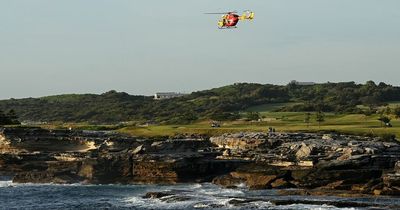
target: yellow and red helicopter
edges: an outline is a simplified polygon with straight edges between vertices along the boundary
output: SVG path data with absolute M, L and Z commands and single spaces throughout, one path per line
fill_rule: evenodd
M 250 20 L 254 19 L 254 12 L 247 10 L 245 11 L 244 11 L 242 15 L 238 15 L 236 11 L 221 13 L 204 13 L 207 14 L 223 14 L 218 22 L 218 28 L 221 29 L 227 29 L 236 28 L 236 26 L 240 19 L 241 20 Z

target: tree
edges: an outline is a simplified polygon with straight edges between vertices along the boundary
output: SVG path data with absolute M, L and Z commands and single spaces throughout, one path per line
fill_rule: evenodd
M 371 107 L 367 107 L 366 109 L 361 112 L 366 116 L 370 116 L 374 113 L 376 113 L 376 110 Z
M 381 122 L 381 126 L 382 126 L 382 122 L 383 123 L 385 127 L 391 127 L 390 121 L 392 120 L 388 117 L 386 116 L 382 116 L 379 118 L 377 119 Z
M 308 112 L 306 113 L 305 114 L 304 122 L 308 125 L 306 126 L 309 127 L 309 125 L 311 117 L 311 113 Z
M 320 126 L 320 124 L 325 121 L 325 117 L 323 112 L 322 111 L 318 111 L 316 114 L 316 120 L 318 123 L 319 128 Z
M 20 124 L 20 121 L 19 123 L 18 118 L 14 110 L 10 110 L 6 115 L 1 109 L 0 112 L 0 125 L 13 125 Z
M 210 119 L 218 121 L 233 120 L 239 119 L 240 117 L 240 115 L 236 112 L 230 113 L 232 112 L 215 112 L 210 115 Z
M 390 115 L 392 112 L 391 108 L 388 106 L 386 108 L 385 106 L 384 112 L 386 115 Z
M 16 125 L 16 124 L 20 124 L 19 119 L 18 121 L 18 117 L 17 115 L 13 109 L 12 109 L 7 113 L 6 117 L 8 118 L 9 122 L 9 124 Z
M 384 118 L 384 114 L 382 110 L 379 110 L 379 115 L 381 116 L 377 119 L 380 121 L 380 127 L 383 127 L 383 120 L 382 119 Z
M 247 120 L 251 121 L 255 120 L 254 121 L 260 120 L 258 119 L 261 119 L 261 117 L 259 113 L 257 112 L 247 112 L 246 116 Z
M 400 118 L 400 106 L 397 106 L 394 110 L 394 115 L 397 117 L 395 118 Z
M 4 125 L 8 124 L 8 119 L 2 110 L 0 110 L 0 125 Z

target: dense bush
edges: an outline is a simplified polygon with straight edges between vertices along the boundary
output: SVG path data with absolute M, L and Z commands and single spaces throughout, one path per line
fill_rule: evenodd
M 6 113 L 6 115 L 1 109 L 0 112 L 0 125 L 16 125 L 21 123 L 18 120 L 18 118 L 14 110 L 11 110 Z
M 13 99 L 0 101 L 0 109 L 5 110 L 14 109 L 21 120 L 46 121 L 83 122 L 83 121 L 95 123 L 104 122 L 141 121 L 152 121 L 168 123 L 188 123 L 199 119 L 232 120 L 239 118 L 239 112 L 253 106 L 272 103 L 299 102 L 292 106 L 283 107 L 280 111 L 316 111 L 346 113 L 362 113 L 363 110 L 358 109 L 356 105 L 365 105 L 373 110 L 376 106 L 381 105 L 388 101 L 400 101 L 400 88 L 382 83 L 377 84 L 370 81 L 365 84 L 357 84 L 353 82 L 337 83 L 328 83 L 304 86 L 294 84 L 280 85 L 241 83 L 208 90 L 195 92 L 182 97 L 164 100 L 153 100 L 152 97 L 130 95 L 126 93 L 113 91 L 98 95 L 94 94 L 76 94 L 52 96 L 39 98 Z

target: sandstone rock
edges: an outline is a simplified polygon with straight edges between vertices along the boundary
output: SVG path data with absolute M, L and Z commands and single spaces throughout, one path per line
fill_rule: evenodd
M 382 190 L 380 189 L 375 189 L 374 191 L 373 189 L 373 194 L 379 196 L 377 195 L 382 195 Z
M 345 181 L 348 188 L 351 188 L 351 185 L 355 184 L 366 183 L 372 179 L 376 179 L 380 177 L 382 173 L 382 171 L 374 169 L 359 169 L 353 170 L 355 169 L 345 170 L 323 170 L 319 169 L 313 171 L 306 176 L 302 179 L 298 180 L 298 187 L 314 188 L 328 185 L 328 184 L 340 181 Z
M 301 180 L 303 179 L 310 174 L 313 170 L 311 169 L 298 169 L 296 170 L 291 170 L 291 178 L 294 180 Z
M 247 187 L 249 187 L 249 189 L 266 189 L 271 187 L 270 185 L 272 181 L 276 179 L 278 177 L 275 175 L 266 175 L 259 173 L 250 173 L 236 172 L 232 172 L 231 175 L 232 177 L 237 179 L 244 180 Z
M 228 149 L 224 150 L 224 151 L 222 155 L 225 156 L 230 156 L 231 155 L 231 151 Z
M 397 161 L 395 164 L 395 165 L 394 169 L 395 173 L 400 175 L 400 161 Z
M 314 148 L 312 145 L 307 145 L 303 143 L 302 144 L 302 145 L 298 151 L 297 150 L 296 155 L 297 159 L 302 159 L 306 158 L 310 156 Z
M 143 145 L 141 145 L 137 147 L 132 151 L 132 154 L 140 154 L 138 153 L 142 152 L 143 148 Z
M 372 155 L 376 153 L 377 151 L 377 149 L 375 148 L 370 148 L 366 147 L 365 149 L 364 147 L 364 152 L 363 153 L 367 154 L 371 154 Z
M 344 148 L 342 152 L 344 153 L 339 157 L 338 156 L 337 160 L 346 160 L 350 159 L 353 153 L 353 149 L 351 148 L 345 148 L 345 150 Z
M 332 134 L 325 134 L 322 136 L 322 140 L 329 140 L 327 141 L 332 140 L 334 139 Z
M 292 195 L 306 196 L 310 195 L 310 194 L 309 190 L 303 189 L 297 189 L 293 190 L 280 190 L 278 191 L 278 195 L 285 196 L 294 196 Z
M 387 173 L 382 176 L 383 183 L 386 187 L 390 188 L 392 187 L 396 187 L 400 188 L 400 175 L 395 173 Z
M 282 178 L 278 178 L 280 179 L 277 179 L 271 183 L 271 187 L 275 189 L 290 188 L 294 187 L 296 186 L 286 180 Z
M 167 183 L 212 181 L 216 184 L 228 187 L 235 187 L 243 183 L 251 189 L 282 188 L 296 187 L 307 188 L 307 193 L 326 195 L 329 191 L 349 196 L 349 191 L 339 191 L 348 189 L 352 192 L 388 195 L 397 195 L 399 190 L 400 158 L 400 146 L 398 142 L 381 142 L 375 138 L 340 135 L 329 136 L 320 134 L 294 133 L 265 133 L 245 132 L 234 134 L 223 134 L 210 140 L 182 135 L 174 138 L 143 139 L 107 132 L 85 131 L 48 130 L 37 128 L 0 128 L 0 173 L 14 176 L 14 182 L 63 183 L 81 182 L 90 183 Z M 173 193 L 164 200 L 168 202 L 187 198 Z
M 343 186 L 344 184 L 344 180 L 337 180 L 339 181 L 335 181 L 331 183 L 327 183 L 329 184 L 316 188 L 319 189 L 341 190 L 346 187 L 349 188 L 351 188 L 351 186 L 347 185 L 348 186 Z
M 385 187 L 381 190 L 376 190 L 376 192 L 374 190 L 374 194 L 376 193 L 376 195 L 381 195 L 396 196 L 400 196 L 400 188 L 398 187 Z
M 224 175 L 216 177 L 212 180 L 213 185 L 214 184 L 228 188 L 235 188 L 241 184 L 244 183 L 245 180 L 240 178 L 233 177 L 231 174 L 226 174 L 228 175 Z

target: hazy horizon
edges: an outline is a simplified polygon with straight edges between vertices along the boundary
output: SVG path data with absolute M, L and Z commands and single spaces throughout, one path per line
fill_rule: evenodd
M 0 91 L 0 99 L 33 97 L 77 93 L 93 93 L 98 94 L 113 90 L 124 92 L 134 95 L 151 95 L 157 92 L 189 92 L 213 88 L 240 82 L 251 82 L 265 84 L 286 84 L 292 80 L 318 82 L 349 82 L 364 83 L 369 80 L 399 86 L 400 24 L 399 0 L 379 0 L 306 0 L 302 1 L 284 0 L 257 0 L 249 2 L 237 0 L 222 0 L 217 2 L 212 0 L 194 1 L 172 0 L 168 1 L 104 0 L 62 0 L 58 1 L 40 0 L 0 1 Z M 218 30 L 216 25 L 219 15 L 204 15 L 203 12 L 219 12 L 252 9 L 256 15 L 253 22 L 240 22 L 236 30 Z

